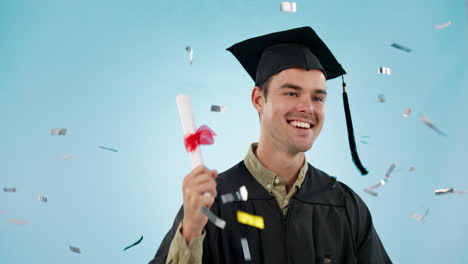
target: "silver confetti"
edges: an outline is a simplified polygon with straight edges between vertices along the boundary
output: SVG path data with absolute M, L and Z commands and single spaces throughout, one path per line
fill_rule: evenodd
M 454 192 L 454 189 L 452 188 L 446 188 L 442 189 L 439 189 L 435 190 L 435 194 L 438 195 L 440 195 L 452 193 Z
M 68 129 L 64 128 L 59 129 L 55 128 L 51 130 L 51 134 L 52 136 L 61 135 L 65 136 L 67 131 L 67 130 Z
M 385 98 L 383 94 L 380 94 L 378 97 L 378 99 L 380 103 L 384 103 L 385 102 Z
M 226 107 L 225 106 L 211 105 L 211 112 L 222 112 L 222 113 L 226 111 Z
M 75 252 L 73 253 L 81 254 L 81 252 L 80 248 L 75 247 L 71 246 L 69 246 L 70 251 Z
M 245 186 L 241 186 L 238 192 L 237 190 L 236 192 L 223 194 L 221 197 L 222 203 L 225 204 L 230 202 L 239 201 L 246 201 L 248 198 L 248 192 Z
M 378 196 L 378 193 L 374 191 L 374 190 L 379 188 L 383 186 L 384 185 L 385 185 L 386 180 L 383 179 L 378 182 L 380 183 L 375 184 L 364 189 L 365 192 L 372 195 L 376 197 Z
M 11 224 L 20 225 L 24 225 L 28 223 L 28 220 L 16 219 L 8 219 L 8 222 Z
M 280 9 L 281 12 L 294 13 L 296 12 L 296 2 L 292 2 L 285 1 L 281 2 Z
M 193 50 L 190 46 L 186 46 L 186 50 L 189 54 L 190 65 L 192 65 L 193 57 Z
M 411 52 L 411 49 L 399 44 L 395 43 L 394 43 L 390 46 L 396 48 L 403 51 L 408 52 L 408 53 Z
M 392 164 L 391 165 L 387 171 L 385 175 L 385 177 L 387 180 L 387 182 L 392 172 L 396 167 L 397 163 L 395 162 Z
M 217 216 L 208 209 L 207 207 L 203 206 L 201 208 L 201 212 L 208 217 L 209 221 L 213 223 L 216 226 L 222 229 L 224 229 L 226 222 L 222 219 Z
M 384 179 L 381 179 L 380 182 L 364 189 L 365 192 L 376 197 L 378 196 L 378 193 L 373 190 L 375 190 L 383 186 L 388 181 L 391 174 L 396 167 L 397 163 L 395 162 L 391 164 L 385 175 Z
M 422 114 L 420 117 L 420 120 L 429 127 L 433 130 L 439 134 L 443 136 L 446 136 L 446 134 L 436 127 L 429 119 L 426 115 Z
M 385 67 L 379 67 L 378 72 L 379 74 L 383 74 L 390 75 L 392 74 L 392 72 L 391 68 Z
M 245 261 L 251 261 L 250 248 L 249 250 L 248 242 L 246 238 L 241 238 L 241 243 L 243 251 Z
M 47 197 L 40 195 L 38 198 L 38 200 L 42 202 L 47 203 L 48 199 L 47 201 Z
M 13 188 L 3 188 L 4 192 L 16 192 L 16 188 L 12 187 Z
M 110 148 L 103 146 L 97 146 L 102 149 L 111 151 L 115 152 L 119 152 L 117 151 L 119 150 Z
M 409 117 L 410 113 L 411 115 L 411 110 L 412 109 L 408 108 L 404 111 L 403 116 L 403 117 L 407 117 L 405 118 Z
M 73 158 L 75 156 L 72 154 L 68 154 L 66 155 L 65 155 L 62 157 L 64 161 L 65 160 L 69 160 Z

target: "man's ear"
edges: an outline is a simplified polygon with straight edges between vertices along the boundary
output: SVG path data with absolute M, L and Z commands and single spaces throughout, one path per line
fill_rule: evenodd
M 254 107 L 260 115 L 261 113 L 262 115 L 265 103 L 265 99 L 263 91 L 261 90 L 259 86 L 255 86 L 252 91 L 251 96 L 251 100 Z

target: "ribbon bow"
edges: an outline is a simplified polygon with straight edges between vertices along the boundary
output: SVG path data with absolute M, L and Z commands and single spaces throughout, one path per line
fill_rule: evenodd
M 200 145 L 210 145 L 214 143 L 214 139 L 213 136 L 216 136 L 215 132 L 211 130 L 208 126 L 204 125 L 202 125 L 195 133 L 191 134 L 186 134 L 184 138 L 184 143 L 185 147 L 188 152 L 192 152 Z

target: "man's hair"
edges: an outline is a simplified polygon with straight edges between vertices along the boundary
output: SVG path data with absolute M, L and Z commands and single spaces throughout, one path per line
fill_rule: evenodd
M 258 85 L 258 86 L 263 93 L 265 97 L 265 102 L 267 99 L 268 89 L 273 76 L 271 77 L 266 80 L 261 84 Z
M 263 92 L 265 99 L 265 103 L 267 100 L 268 89 L 273 76 L 271 77 L 266 80 L 261 84 L 257 85 L 260 89 L 261 92 Z M 260 120 L 260 113 L 258 113 L 259 118 Z

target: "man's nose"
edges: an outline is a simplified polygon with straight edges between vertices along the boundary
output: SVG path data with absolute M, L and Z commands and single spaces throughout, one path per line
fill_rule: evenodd
M 304 96 L 299 100 L 299 101 L 297 106 L 299 111 L 302 112 L 309 114 L 309 113 L 313 113 L 314 109 L 314 107 L 312 99 L 308 97 Z

